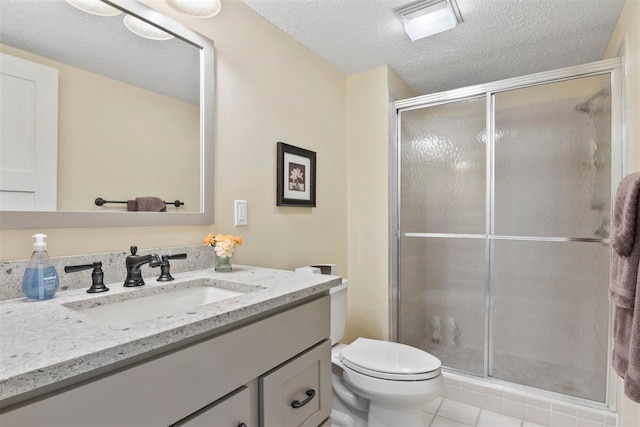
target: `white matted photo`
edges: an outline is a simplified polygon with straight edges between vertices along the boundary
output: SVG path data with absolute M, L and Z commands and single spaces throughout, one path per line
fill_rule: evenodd
M 315 183 L 316 153 L 305 149 L 278 142 L 277 149 L 277 206 L 288 206 L 315 207 Z

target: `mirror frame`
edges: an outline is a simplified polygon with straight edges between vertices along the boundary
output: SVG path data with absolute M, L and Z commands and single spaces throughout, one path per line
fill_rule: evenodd
M 200 212 L 171 213 L 161 214 L 154 212 L 98 212 L 64 211 L 60 212 L 44 211 L 0 211 L 0 229 L 101 227 L 154 226 L 213 224 L 213 177 L 214 127 L 214 42 L 182 24 L 135 0 L 101 0 L 125 12 L 162 28 L 166 31 L 200 49 L 200 208 Z

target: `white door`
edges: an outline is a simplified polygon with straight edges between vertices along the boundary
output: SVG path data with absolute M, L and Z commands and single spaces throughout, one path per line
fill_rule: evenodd
M 55 211 L 57 198 L 57 144 L 58 122 L 58 70 L 8 55 L 0 52 L 0 211 Z

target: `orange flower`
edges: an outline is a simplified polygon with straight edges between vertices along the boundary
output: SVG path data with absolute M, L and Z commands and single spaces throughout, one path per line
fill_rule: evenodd
M 223 253 L 227 255 L 225 256 L 230 256 L 237 247 L 243 244 L 243 239 L 239 236 L 227 235 L 210 233 L 204 240 L 204 244 L 214 247 L 219 256 L 223 256 L 220 254 Z
M 211 234 L 207 235 L 205 239 L 204 238 L 204 243 L 207 245 L 213 246 L 214 241 L 214 237 L 213 233 L 209 233 Z

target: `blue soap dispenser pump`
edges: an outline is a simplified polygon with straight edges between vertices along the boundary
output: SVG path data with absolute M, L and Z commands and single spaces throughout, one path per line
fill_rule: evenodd
M 59 287 L 59 278 L 55 269 L 52 264 L 47 252 L 47 245 L 45 241 L 46 235 L 42 234 L 36 234 L 32 236 L 35 240 L 33 247 L 34 250 L 22 280 L 22 292 L 29 300 L 45 300 L 53 297 Z

